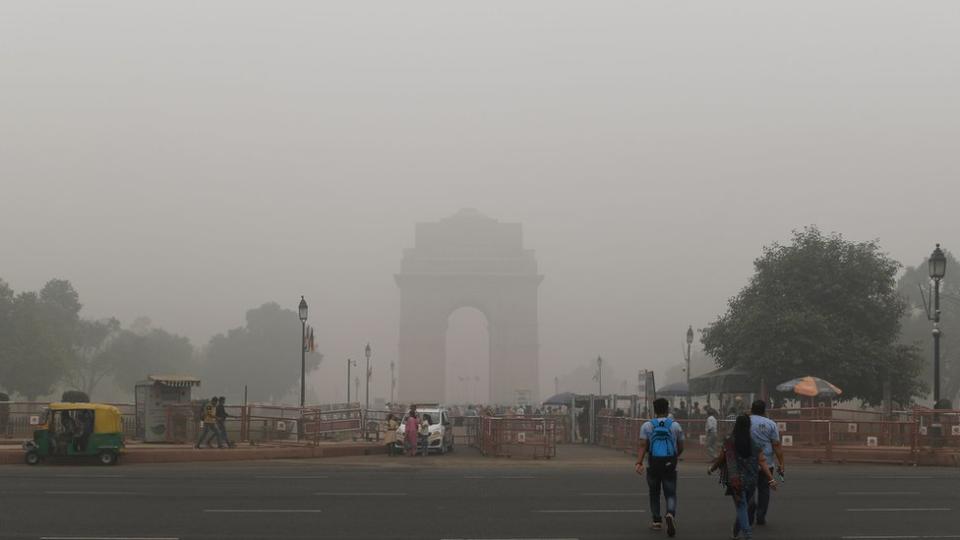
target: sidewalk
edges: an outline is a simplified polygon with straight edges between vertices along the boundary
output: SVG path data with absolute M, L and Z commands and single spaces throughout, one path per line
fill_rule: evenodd
M 137 442 L 128 442 L 126 450 L 120 457 L 120 464 L 145 463 L 205 462 L 283 459 L 303 459 L 369 455 L 385 453 L 385 447 L 379 443 L 343 442 L 320 443 L 316 446 L 291 442 L 254 445 L 238 444 L 236 448 L 228 449 L 204 448 L 199 450 L 188 444 L 145 444 Z M 24 453 L 20 445 L 2 441 L 0 445 L 0 465 L 17 464 L 24 464 Z

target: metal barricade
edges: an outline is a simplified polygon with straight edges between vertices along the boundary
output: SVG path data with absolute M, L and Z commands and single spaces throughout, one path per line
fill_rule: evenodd
M 501 457 L 512 457 L 551 458 L 556 456 L 556 421 L 551 418 L 535 418 L 517 417 L 513 418 L 493 417 L 482 417 L 480 424 L 480 450 L 483 455 Z

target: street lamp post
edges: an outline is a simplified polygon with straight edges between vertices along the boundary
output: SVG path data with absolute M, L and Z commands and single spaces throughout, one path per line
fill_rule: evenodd
M 396 383 L 395 372 L 395 362 L 391 361 L 390 365 L 391 379 L 391 386 L 390 401 L 392 405 L 394 401 L 394 396 Z
M 602 392 L 602 365 L 603 361 L 601 356 L 598 356 L 597 361 L 597 369 L 598 391 L 598 395 L 602 397 L 603 393 Z
M 351 402 L 351 394 L 350 390 L 351 384 L 351 367 L 356 367 L 356 362 L 349 358 L 347 360 L 347 404 L 349 405 Z
M 944 252 L 940 249 L 940 244 L 936 244 L 936 248 L 932 253 L 928 261 L 929 276 L 934 282 L 933 305 L 933 312 L 932 316 L 933 326 L 932 334 L 934 343 L 934 406 L 938 407 L 940 399 L 940 344 L 941 332 L 939 325 L 941 312 L 939 295 L 940 285 L 940 281 L 945 277 L 946 259 Z
M 688 328 L 686 335 L 686 341 L 687 345 L 686 354 L 686 381 L 688 389 L 688 396 L 689 394 L 690 373 L 691 369 L 691 346 L 694 339 L 694 333 L 691 324 Z
M 307 347 L 306 342 L 306 337 L 305 324 L 308 317 L 308 306 L 303 296 L 302 296 L 298 307 L 299 317 L 302 324 L 301 351 L 301 377 L 300 400 L 300 408 L 303 409 L 305 405 L 305 355 Z
M 365 346 L 366 368 L 366 381 L 365 396 L 364 427 L 364 438 L 367 439 L 367 423 L 366 418 L 369 413 L 370 404 L 369 406 L 370 395 L 369 391 L 371 375 L 370 360 L 372 351 L 369 343 Z

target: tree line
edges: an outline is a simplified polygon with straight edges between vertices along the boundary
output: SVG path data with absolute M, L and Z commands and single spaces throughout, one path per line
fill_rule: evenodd
M 58 389 L 79 390 L 94 398 L 98 393 L 131 396 L 135 384 L 153 374 L 177 374 L 200 375 L 204 386 L 235 397 L 248 385 L 250 399 L 260 401 L 280 398 L 298 382 L 299 370 L 277 368 L 278 364 L 287 365 L 299 360 L 300 326 L 297 314 L 274 303 L 268 303 L 247 312 L 245 325 L 214 336 L 205 347 L 197 348 L 186 338 L 153 326 L 148 318 L 138 318 L 125 328 L 117 318 L 93 319 L 83 317 L 80 296 L 69 280 L 51 279 L 38 291 L 16 292 L 0 278 L 0 390 L 30 401 L 53 394 Z M 307 370 L 317 369 L 323 355 L 307 354 Z

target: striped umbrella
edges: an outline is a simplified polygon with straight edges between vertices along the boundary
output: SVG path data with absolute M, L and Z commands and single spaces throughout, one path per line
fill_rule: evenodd
M 777 385 L 776 390 L 783 392 L 792 392 L 800 396 L 815 397 L 834 397 L 842 394 L 842 390 L 826 380 L 811 376 L 794 379 Z

